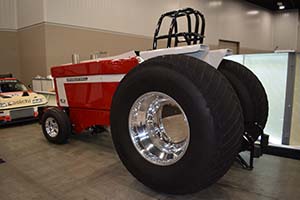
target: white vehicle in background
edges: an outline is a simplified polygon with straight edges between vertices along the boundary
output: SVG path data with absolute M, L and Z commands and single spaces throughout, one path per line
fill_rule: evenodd
M 28 89 L 25 85 L 15 78 L 14 79 L 10 73 L 5 75 L 0 75 L 0 125 L 13 122 L 19 121 L 23 121 L 31 119 L 38 118 L 39 113 L 38 108 L 47 104 L 46 98 L 42 95 L 37 94 Z

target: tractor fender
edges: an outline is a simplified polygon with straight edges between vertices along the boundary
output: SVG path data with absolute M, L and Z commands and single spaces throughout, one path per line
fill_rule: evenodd
M 209 47 L 205 45 L 199 44 L 195 45 L 185 46 L 180 47 L 166 48 L 154 50 L 146 51 L 141 51 L 139 56 L 141 57 L 143 61 L 156 57 L 166 55 L 182 54 L 183 55 L 191 56 L 204 61 L 212 66 L 217 69 L 223 59 L 223 57 L 227 56 L 232 55 L 232 51 L 229 49 L 209 50 Z

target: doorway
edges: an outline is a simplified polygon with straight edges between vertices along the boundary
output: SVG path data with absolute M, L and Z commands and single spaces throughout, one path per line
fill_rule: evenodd
M 231 49 L 234 55 L 235 54 L 239 54 L 240 52 L 240 42 L 227 40 L 221 40 L 220 38 L 219 43 L 219 49 Z

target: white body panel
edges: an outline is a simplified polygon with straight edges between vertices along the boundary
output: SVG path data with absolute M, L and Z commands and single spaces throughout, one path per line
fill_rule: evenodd
M 227 56 L 232 55 L 232 51 L 229 49 L 209 50 L 209 47 L 205 45 L 199 44 L 195 45 L 185 46 L 180 47 L 166 48 L 154 50 L 145 51 L 141 51 L 139 57 L 141 62 L 158 56 L 167 55 L 178 54 L 182 54 L 195 57 L 196 58 L 204 61 L 216 68 L 218 68 L 219 65 L 223 58 L 223 57 Z M 82 61 L 80 62 L 82 63 L 93 62 L 97 62 L 105 60 L 114 60 L 135 57 L 136 55 L 134 51 L 130 51 L 116 56 L 100 58 Z M 73 63 L 69 63 L 65 65 L 68 65 Z
M 232 50 L 226 49 L 214 50 L 210 51 L 208 46 L 204 45 L 198 45 L 183 46 L 181 47 L 167 48 L 148 51 L 144 51 L 140 52 L 140 56 L 143 60 L 147 60 L 151 58 L 164 55 L 181 54 L 191 56 L 204 61 L 216 68 L 218 68 L 218 67 L 224 56 L 227 56 L 232 54 Z

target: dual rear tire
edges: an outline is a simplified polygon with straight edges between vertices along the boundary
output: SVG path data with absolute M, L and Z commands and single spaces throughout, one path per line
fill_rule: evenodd
M 232 164 L 240 148 L 244 127 L 242 109 L 238 98 L 230 83 L 220 72 L 201 60 L 182 55 L 170 55 L 147 60 L 129 72 L 121 82 L 113 98 L 111 113 L 111 129 L 113 141 L 117 152 L 125 167 L 141 182 L 157 191 L 175 194 L 184 194 L 198 191 L 214 183 L 226 173 Z
M 268 105 L 268 101 L 266 92 L 262 84 L 255 74 L 244 66 L 238 63 L 228 60 L 224 59 L 221 63 L 218 69 L 229 81 L 233 87 L 240 101 L 243 111 L 245 132 L 250 136 L 253 141 L 257 140 L 265 127 L 267 121 L 269 108 Z M 245 140 L 240 151 L 247 150 L 248 146 Z

